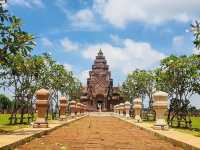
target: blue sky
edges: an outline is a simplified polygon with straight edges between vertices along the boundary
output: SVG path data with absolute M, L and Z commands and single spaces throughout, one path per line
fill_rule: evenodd
M 122 83 L 128 72 L 137 68 L 150 69 L 159 65 L 159 60 L 171 54 L 175 54 L 179 55 L 186 54 L 192 54 L 194 47 L 192 43 L 193 37 L 191 33 L 187 32 L 193 20 L 199 19 L 200 9 L 200 0 L 170 0 L 166 1 L 160 0 L 76 0 L 8 0 L 8 6 L 9 11 L 19 17 L 23 19 L 23 29 L 35 35 L 37 43 L 37 46 L 33 52 L 35 54 L 40 54 L 44 52 L 49 52 L 60 64 L 64 64 L 66 68 L 72 70 L 81 81 L 85 83 L 87 77 L 97 51 L 101 48 L 107 59 L 111 70 L 115 85 Z M 192 99 L 193 104 L 198 104 L 200 107 L 199 95 Z

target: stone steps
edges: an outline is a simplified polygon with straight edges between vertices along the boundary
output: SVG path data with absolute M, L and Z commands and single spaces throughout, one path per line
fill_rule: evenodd
M 89 112 L 88 115 L 91 116 L 98 116 L 96 117 L 101 116 L 103 117 L 104 116 L 113 116 L 115 114 L 112 112 Z

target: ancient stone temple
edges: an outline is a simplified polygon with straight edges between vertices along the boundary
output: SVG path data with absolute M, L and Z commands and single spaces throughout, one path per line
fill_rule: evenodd
M 89 73 L 89 77 L 87 80 L 87 86 L 83 88 L 81 99 L 81 103 L 83 103 L 87 105 L 89 109 L 89 111 L 112 111 L 114 106 L 114 105 L 119 104 L 122 100 L 122 98 L 119 93 L 119 87 L 113 87 L 113 80 L 111 77 L 111 72 L 109 71 L 109 67 L 105 58 L 102 51 L 100 50 L 97 55 L 93 65 L 92 64 L 92 69 Z

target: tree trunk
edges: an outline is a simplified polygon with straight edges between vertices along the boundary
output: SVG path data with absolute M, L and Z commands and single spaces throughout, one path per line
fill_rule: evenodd
M 24 106 L 23 108 L 22 106 L 21 111 L 20 124 L 23 124 L 24 114 Z

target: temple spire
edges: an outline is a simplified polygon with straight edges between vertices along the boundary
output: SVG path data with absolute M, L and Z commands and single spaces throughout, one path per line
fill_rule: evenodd
M 103 51 L 102 53 L 101 47 L 98 53 L 98 56 L 103 56 Z

